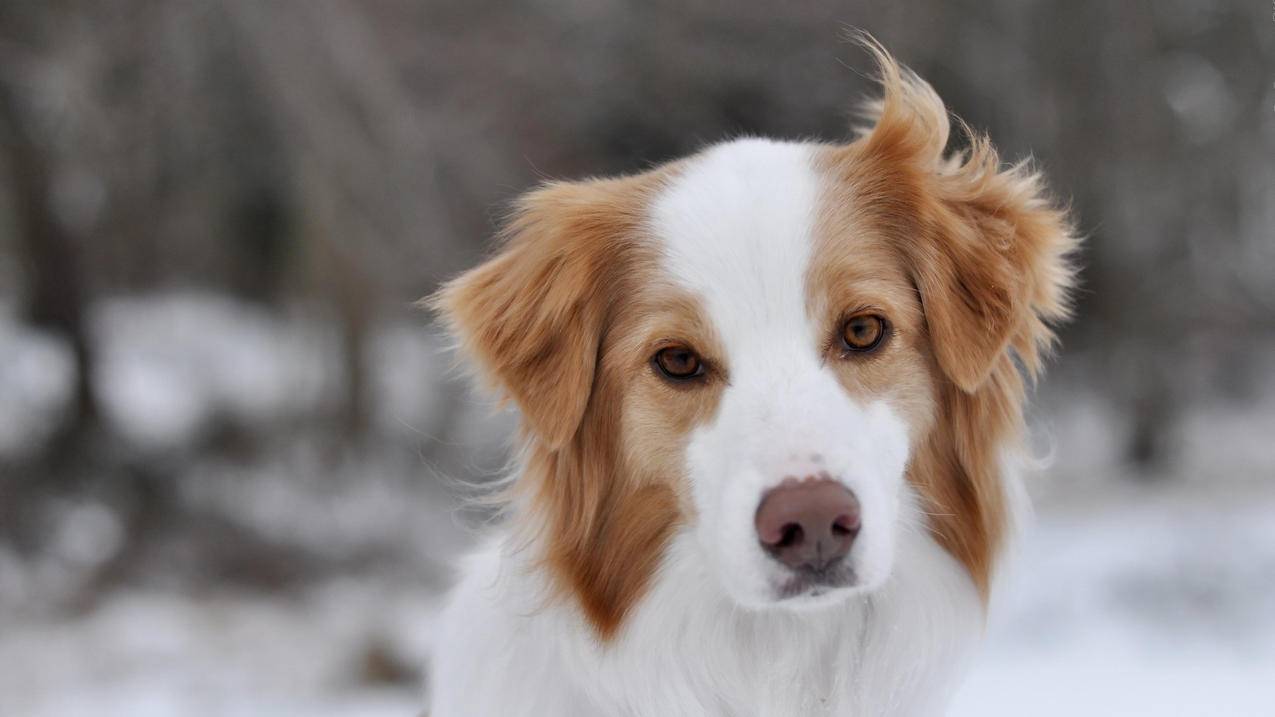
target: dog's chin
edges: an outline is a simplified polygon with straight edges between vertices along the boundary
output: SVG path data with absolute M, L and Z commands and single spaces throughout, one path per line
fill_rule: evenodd
M 758 610 L 805 611 L 834 607 L 875 592 L 881 585 L 883 581 L 879 579 L 866 579 L 851 565 L 842 565 L 833 569 L 812 573 L 789 573 L 769 579 L 761 594 L 741 603 Z
M 841 605 L 857 595 L 861 595 L 866 592 L 863 588 L 852 586 L 833 587 L 827 586 L 812 586 L 798 593 L 785 595 L 785 591 L 776 591 L 776 597 L 771 604 L 770 609 L 794 611 L 798 612 L 825 609 Z
M 836 570 L 823 571 L 819 574 L 798 573 L 786 577 L 772 587 L 773 605 L 777 609 L 799 610 L 820 609 L 845 603 L 848 599 L 870 592 L 875 586 L 863 582 L 851 566 L 840 566 Z
M 816 598 L 821 596 L 856 587 L 860 582 L 854 569 L 850 566 L 842 564 L 818 571 L 798 571 L 784 577 L 774 588 L 778 600 L 795 600 L 808 597 Z

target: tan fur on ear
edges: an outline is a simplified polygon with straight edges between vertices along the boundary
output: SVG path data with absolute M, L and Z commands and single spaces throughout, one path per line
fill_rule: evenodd
M 631 350 L 606 360 L 606 346 L 640 311 L 640 289 L 651 286 L 655 249 L 642 235 L 648 201 L 672 170 L 667 167 L 631 177 L 552 184 L 528 194 L 519 203 L 496 256 L 445 285 L 429 302 L 440 312 L 486 379 L 517 403 L 525 418 L 523 469 L 504 497 L 527 506 L 516 526 L 517 534 L 540 553 L 538 563 L 554 577 L 554 596 L 570 596 L 603 641 L 613 637 L 656 569 L 664 545 L 678 524 L 681 509 L 668 470 L 650 476 L 625 464 L 620 429 L 624 381 L 630 376 Z
M 553 450 L 561 447 L 576 433 L 593 385 L 599 343 L 617 274 L 625 269 L 642 216 L 641 196 L 644 184 L 637 177 L 551 184 L 523 196 L 503 236 L 504 244 L 493 259 L 449 282 L 429 300 L 460 340 L 462 349 L 477 361 L 481 374 L 519 405 L 530 433 Z
M 1007 527 L 1008 511 L 1001 468 L 1003 453 L 1021 443 L 1024 383 L 1017 364 L 1034 378 L 1055 338 L 1049 325 L 1069 316 L 1068 294 L 1076 278 L 1070 256 L 1079 244 L 1064 212 L 1047 200 L 1039 176 L 1022 163 L 1005 169 L 987 138 L 960 124 L 971 145 L 965 152 L 945 157 L 951 124 L 943 102 L 927 83 L 895 62 L 875 41 L 863 35 L 859 39 L 879 64 L 884 96 L 869 107 L 876 121 L 851 145 L 830 149 L 827 165 L 840 186 L 846 187 L 862 220 L 894 244 L 918 291 L 934 358 L 945 381 L 938 386 L 936 426 L 913 459 L 908 475 L 926 501 L 930 524 L 941 544 L 964 564 L 986 595 L 995 557 Z
M 1039 368 L 1041 354 L 1055 339 L 1048 325 L 1069 316 L 1067 293 L 1073 284 L 1075 271 L 1069 260 L 1078 243 L 1064 211 L 1054 206 L 1045 194 L 1040 177 L 1024 162 L 1002 169 L 998 154 L 987 138 L 959 124 L 970 145 L 966 152 L 944 156 L 951 125 L 942 101 L 929 84 L 895 62 L 876 42 L 866 37 L 861 40 L 878 61 L 885 95 L 871 107 L 878 119 L 856 144 L 860 159 L 883 169 L 884 182 L 874 188 L 886 205 L 906 210 L 911 216 L 894 218 L 913 234 L 899 240 L 922 300 L 935 352 L 947 376 L 965 392 L 973 392 L 986 381 L 1010 347 L 1033 375 Z

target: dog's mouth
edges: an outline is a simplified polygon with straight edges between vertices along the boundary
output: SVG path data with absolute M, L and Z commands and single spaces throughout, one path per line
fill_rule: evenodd
M 785 600 L 802 597 L 818 597 L 838 589 L 854 587 L 858 584 L 858 578 L 854 569 L 843 562 L 818 569 L 807 568 L 792 572 L 790 576 L 778 586 L 778 599 Z

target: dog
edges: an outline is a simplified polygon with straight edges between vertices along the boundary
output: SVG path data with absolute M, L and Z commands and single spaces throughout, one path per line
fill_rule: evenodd
M 864 128 L 842 144 L 739 138 L 633 176 L 550 183 L 522 197 L 492 258 L 447 283 L 429 300 L 454 334 L 463 360 L 521 411 L 520 452 L 505 494 L 508 521 L 463 566 L 462 577 L 441 614 L 431 666 L 431 717 L 941 715 L 981 634 L 997 558 L 1018 515 L 1024 394 L 1055 342 L 1053 328 L 1068 316 L 1077 241 L 1066 211 L 1049 198 L 1039 175 L 1024 163 L 1005 167 L 987 138 L 952 119 L 933 88 L 868 39 L 883 90 Z M 969 142 L 965 151 L 946 152 L 953 122 Z

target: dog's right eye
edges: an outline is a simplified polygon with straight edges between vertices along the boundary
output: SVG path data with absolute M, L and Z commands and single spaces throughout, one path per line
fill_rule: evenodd
M 672 381 L 686 381 L 703 375 L 705 371 L 704 364 L 698 355 L 689 348 L 678 346 L 662 348 L 652 357 L 652 363 L 660 374 L 665 378 Z

